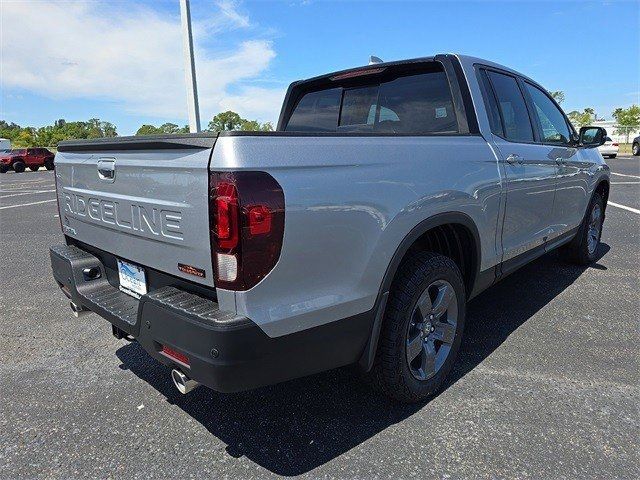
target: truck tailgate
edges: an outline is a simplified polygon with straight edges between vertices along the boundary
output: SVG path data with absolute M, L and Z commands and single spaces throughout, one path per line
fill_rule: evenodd
M 61 221 L 65 235 L 113 254 L 122 259 L 144 267 L 151 268 L 208 286 L 214 286 L 210 249 L 208 207 L 208 166 L 213 146 L 216 140 L 216 135 L 194 136 L 133 137 L 85 142 L 63 142 L 55 158 L 56 179 Z

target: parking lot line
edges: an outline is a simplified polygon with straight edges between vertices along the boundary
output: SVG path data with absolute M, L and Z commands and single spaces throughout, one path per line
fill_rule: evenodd
M 608 200 L 607 204 L 619 208 L 630 211 L 637 214 L 640 214 L 640 210 L 634 208 L 619 204 L 609 201 Z
M 24 182 L 25 181 L 11 182 L 4 182 L 0 183 L 1 184 L 3 188 L 9 186 L 13 187 L 18 186 L 27 186 L 36 184 L 49 182 L 49 183 L 53 182 L 53 179 L 48 178 L 44 178 L 42 179 L 32 180 Z
M 55 188 L 50 190 L 35 190 L 25 192 L 9 194 L 10 195 L 4 195 L 0 196 L 0 199 L 5 198 L 24 195 L 37 194 L 44 193 L 55 192 Z
M 611 185 L 640 185 L 640 182 L 611 182 Z
M 609 172 L 613 175 L 615 175 L 620 176 L 633 178 L 640 179 L 640 176 L 630 175 L 626 174 L 622 174 L 613 172 Z
M 47 203 L 56 201 L 56 199 L 51 199 L 49 200 L 45 200 L 36 202 L 32 202 L 23 204 L 4 206 L 0 207 L 0 210 L 14 208 L 32 205 Z

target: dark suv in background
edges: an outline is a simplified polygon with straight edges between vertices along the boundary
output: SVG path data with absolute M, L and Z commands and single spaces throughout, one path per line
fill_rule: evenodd
M 5 173 L 12 168 L 17 173 L 23 172 L 27 167 L 33 171 L 37 171 L 40 167 L 44 166 L 47 170 L 53 170 L 54 166 L 54 153 L 45 148 L 24 148 L 20 149 L 14 149 L 0 153 L 0 173 Z

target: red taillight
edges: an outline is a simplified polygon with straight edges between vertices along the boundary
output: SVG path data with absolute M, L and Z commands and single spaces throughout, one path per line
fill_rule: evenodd
M 612 143 L 612 146 L 618 147 L 620 145 L 617 143 Z
M 256 285 L 275 265 L 279 257 L 282 245 L 284 230 L 284 193 L 275 179 L 265 172 L 212 172 L 210 176 L 210 226 L 213 264 L 216 286 L 234 290 L 246 290 Z
M 215 216 L 217 241 L 222 249 L 231 249 L 237 246 L 238 240 L 238 203 L 237 190 L 234 184 L 226 182 L 219 182 L 216 187 L 216 212 Z
M 184 354 L 172 348 L 162 344 L 161 353 L 164 355 L 188 367 L 190 364 L 189 358 Z
M 249 228 L 251 235 L 259 235 L 268 234 L 271 230 L 271 212 L 268 206 L 262 205 L 255 205 L 247 208 Z

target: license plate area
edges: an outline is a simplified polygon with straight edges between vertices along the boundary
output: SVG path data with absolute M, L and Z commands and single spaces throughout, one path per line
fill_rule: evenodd
M 141 267 L 132 263 L 117 259 L 117 263 L 120 283 L 119 288 L 120 290 L 129 295 L 139 299 L 141 295 L 147 294 L 147 288 L 146 277 L 144 269 Z

